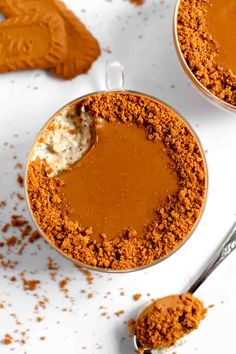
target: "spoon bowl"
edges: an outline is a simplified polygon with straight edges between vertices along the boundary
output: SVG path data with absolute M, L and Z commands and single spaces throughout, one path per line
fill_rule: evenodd
M 134 347 L 135 351 L 141 354 L 152 354 L 151 350 L 147 348 L 148 349 L 142 349 L 142 351 L 139 350 L 141 350 L 141 346 L 135 334 L 133 337 L 134 345 Z M 137 321 L 138 319 L 141 315 L 154 301 L 155 300 L 152 300 L 148 301 L 144 307 L 142 307 L 138 313 L 137 318 L 136 316 Z
M 184 322 L 180 321 L 179 322 L 180 318 L 188 318 L 190 324 L 193 316 L 192 312 L 189 318 L 189 306 L 192 306 L 192 310 L 196 314 L 195 318 L 199 321 L 204 318 L 205 310 L 203 306 L 199 300 L 195 300 L 190 294 L 185 294 L 183 295 L 174 295 L 168 296 L 151 301 L 147 303 L 144 307 L 139 313 L 136 321 L 144 324 L 148 326 L 146 323 L 153 322 L 158 319 L 160 327 L 164 326 L 163 327 L 164 331 L 160 333 L 159 346 L 156 348 L 152 346 L 151 348 L 144 348 L 139 341 L 138 336 L 137 338 L 138 332 L 134 336 L 134 346 L 135 350 L 141 354 L 155 353 L 160 354 L 167 350 L 173 346 L 173 339 L 177 338 L 178 341 L 183 335 L 185 333 L 187 334 L 189 331 Z M 166 323 L 169 330 L 170 323 L 173 324 L 173 335 L 168 338 L 164 338 L 166 331 Z M 176 331 L 176 321 L 181 324 L 181 329 Z M 151 313 L 151 317 L 146 321 L 146 317 Z M 194 320 L 192 327 L 193 330 L 195 328 L 194 324 L 195 322 Z M 148 343 L 148 338 L 145 338 L 146 344 Z M 168 311 L 171 308 L 176 311 Z M 153 331 L 152 326 L 149 330 Z M 157 317 L 154 316 L 155 312 Z M 142 336 L 142 330 L 141 333 Z
M 188 289 L 186 293 L 190 294 L 194 294 L 196 291 L 219 265 L 236 249 L 236 223 L 235 223 L 220 246 L 214 253 L 211 259 L 205 267 L 196 280 Z M 134 347 L 135 351 L 141 354 L 161 354 L 163 348 L 142 348 L 135 333 L 133 337 L 134 343 Z M 155 301 L 150 301 L 138 312 L 137 321 L 143 313 L 144 314 L 147 309 Z M 165 306 L 165 300 L 169 297 L 167 297 L 156 300 L 155 302 L 159 302 Z

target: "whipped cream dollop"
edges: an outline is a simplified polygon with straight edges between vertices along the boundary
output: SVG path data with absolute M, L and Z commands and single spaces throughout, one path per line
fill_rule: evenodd
M 33 149 L 31 160 L 32 162 L 38 158 L 46 163 L 49 178 L 55 176 L 66 170 L 69 166 L 73 165 L 76 161 L 80 160 L 84 154 L 88 151 L 91 145 L 92 137 L 92 133 L 91 129 L 92 123 L 92 118 L 85 110 L 83 106 L 79 115 L 77 112 L 76 106 L 68 106 L 60 111 L 42 131 L 37 140 Z

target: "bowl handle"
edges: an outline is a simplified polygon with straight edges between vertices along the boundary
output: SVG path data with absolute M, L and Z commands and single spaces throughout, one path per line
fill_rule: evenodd
M 106 82 L 106 88 L 108 91 L 113 90 L 123 90 L 124 88 L 124 68 L 122 64 L 119 61 L 115 60 L 113 61 L 107 61 L 106 64 L 106 78 L 105 76 Z

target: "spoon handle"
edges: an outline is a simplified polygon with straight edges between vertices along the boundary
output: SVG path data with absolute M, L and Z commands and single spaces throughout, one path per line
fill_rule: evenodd
M 236 248 L 236 222 L 228 234 L 224 242 L 223 243 L 215 253 L 212 260 L 207 266 L 204 270 L 203 272 L 191 286 L 188 290 L 187 292 L 191 293 L 193 294 L 202 284 L 217 267 L 227 258 L 227 256 L 231 254 Z

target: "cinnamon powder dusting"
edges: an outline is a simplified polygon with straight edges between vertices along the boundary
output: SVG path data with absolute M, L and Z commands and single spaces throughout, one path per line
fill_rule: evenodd
M 72 218 L 70 210 L 65 208 L 60 192 L 63 182 L 58 176 L 48 178 L 45 164 L 37 158 L 29 164 L 27 179 L 28 194 L 32 211 L 38 224 L 52 243 L 66 255 L 79 262 L 97 267 L 118 270 L 130 269 L 149 264 L 167 255 L 179 246 L 187 237 L 195 225 L 203 206 L 206 190 L 206 174 L 204 160 L 198 142 L 184 121 L 174 112 L 160 103 L 144 96 L 124 93 L 98 94 L 77 102 L 78 111 L 83 106 L 88 113 L 96 120 L 103 119 L 111 123 L 120 122 L 127 124 L 134 124 L 146 130 L 148 139 L 156 143 L 161 141 L 164 145 L 170 158 L 173 162 L 178 177 L 179 191 L 168 196 L 162 206 L 156 210 L 154 220 L 147 225 L 144 237 L 140 238 L 134 230 L 127 230 L 123 235 L 110 240 L 103 238 L 99 241 L 94 238 L 91 228 L 85 228 Z

